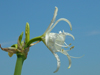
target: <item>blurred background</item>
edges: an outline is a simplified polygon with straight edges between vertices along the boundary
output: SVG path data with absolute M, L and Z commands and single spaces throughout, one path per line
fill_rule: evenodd
M 33 38 L 42 35 L 45 31 L 49 25 L 53 16 L 55 8 L 56 5 L 58 8 L 58 14 L 56 20 L 60 18 L 66 18 L 71 22 L 72 26 L 72 31 L 70 31 L 70 27 L 69 26 L 66 22 L 62 21 L 57 24 L 57 26 L 51 31 L 58 33 L 59 31 L 63 31 L 68 32 L 74 35 L 75 39 L 74 42 L 72 38 L 68 37 L 66 37 L 66 43 L 68 44 L 72 43 L 72 47 L 74 44 L 75 48 L 68 52 L 71 56 L 79 57 L 83 55 L 85 55 L 84 57 L 77 59 L 72 58 L 72 66 L 69 70 L 68 68 L 68 64 L 69 64 L 67 56 L 64 55 L 60 53 L 58 53 L 59 57 L 61 61 L 61 66 L 58 72 L 56 73 L 52 73 L 56 70 L 57 66 L 57 62 L 54 56 L 44 44 L 45 43 L 41 42 L 37 44 L 30 48 L 27 59 L 24 62 L 22 71 L 22 75 L 100 75 L 100 28 L 100 0 L 20 0 L 22 1 L 16 0 L 17 1 L 11 0 L 0 0 L 0 43 L 2 46 L 3 47 L 9 47 L 13 44 L 17 43 L 18 36 L 20 35 L 22 31 L 25 31 L 25 28 L 26 22 L 29 22 L 30 26 L 30 38 Z M 13 57 L 9 57 L 7 52 L 5 52 L 0 49 L 0 75 L 13 75 L 15 67 L 16 61 L 16 55 L 13 55 Z M 26 37 L 23 37 L 23 41 L 25 38 Z

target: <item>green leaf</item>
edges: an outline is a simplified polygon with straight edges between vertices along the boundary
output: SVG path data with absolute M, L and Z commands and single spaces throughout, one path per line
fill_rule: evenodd
M 22 32 L 18 39 L 17 43 L 17 47 L 18 49 L 22 49 L 21 42 L 23 36 L 23 32 Z
M 14 44 L 10 47 L 18 48 L 18 46 L 21 46 L 21 41 L 23 36 L 23 32 L 22 32 L 19 37 L 18 40 L 17 44 Z
M 26 24 L 25 33 L 25 43 L 29 43 L 28 42 L 30 39 L 30 29 L 28 21 Z
M 21 41 L 23 36 L 23 31 L 19 37 L 19 42 L 21 45 Z
M 10 47 L 14 47 L 17 48 L 17 44 L 14 44 Z

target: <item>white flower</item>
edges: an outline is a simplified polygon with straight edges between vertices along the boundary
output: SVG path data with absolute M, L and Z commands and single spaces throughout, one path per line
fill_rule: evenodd
M 43 35 L 42 40 L 43 38 L 43 41 L 47 47 L 53 54 L 57 60 L 57 68 L 55 72 L 54 70 L 54 73 L 58 71 L 60 67 L 60 61 L 59 57 L 56 53 L 56 52 L 60 52 L 68 57 L 69 63 L 69 67 L 68 68 L 72 67 L 71 66 L 71 57 L 73 57 L 68 55 L 70 54 L 66 53 L 71 50 L 73 48 L 75 47 L 73 45 L 71 48 L 69 44 L 68 46 L 65 42 L 65 40 L 66 36 L 70 36 L 74 39 L 73 40 L 75 39 L 73 35 L 69 33 L 63 31 L 62 33 L 60 30 L 59 34 L 57 33 L 51 33 L 51 30 L 56 26 L 59 21 L 64 21 L 68 23 L 70 27 L 70 30 L 72 30 L 72 25 L 71 24 L 67 19 L 63 18 L 58 19 L 54 24 L 54 22 L 56 18 L 58 9 L 59 8 L 55 7 L 54 15 L 52 20 L 51 21 L 50 25 L 49 26 Z M 68 48 L 69 46 L 70 50 L 65 50 L 62 48 Z

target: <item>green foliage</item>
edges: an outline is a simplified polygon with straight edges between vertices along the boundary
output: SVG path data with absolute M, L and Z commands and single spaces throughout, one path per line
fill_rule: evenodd
M 20 45 L 22 40 L 23 35 L 23 31 L 19 37 L 19 40 L 18 38 Z
M 26 24 L 25 33 L 25 44 L 29 42 L 28 41 L 30 40 L 30 29 L 28 21 Z

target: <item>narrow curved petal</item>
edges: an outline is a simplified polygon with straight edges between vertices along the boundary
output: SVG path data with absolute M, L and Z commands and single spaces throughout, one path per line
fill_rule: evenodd
M 48 32 L 48 31 L 51 27 L 53 24 L 55 20 L 57 15 L 58 9 L 59 8 L 55 7 L 54 15 L 51 21 L 51 22 L 48 27 L 44 34 Z
M 68 70 L 71 66 L 71 58 L 67 52 L 67 51 L 64 50 L 60 52 L 67 56 L 69 61 L 69 65 Z
M 55 57 L 57 61 L 57 69 L 53 72 L 55 73 L 59 70 L 60 66 L 60 60 L 58 55 L 54 52 L 53 51 L 50 47 L 47 46 L 47 47 L 52 53 Z
M 67 56 L 69 61 L 69 65 L 68 70 L 71 66 L 71 59 L 68 53 Z
M 75 40 L 74 36 L 71 34 L 67 32 L 68 33 L 64 32 L 62 32 L 66 35 L 67 37 L 67 35 L 72 37 L 73 39 L 74 40 Z
M 58 22 L 63 21 L 67 22 L 69 24 L 70 28 L 70 30 L 72 30 L 72 26 L 70 22 L 70 21 L 64 18 L 61 18 L 57 20 L 53 26 L 49 31 L 49 32 L 56 26 Z
M 53 53 L 53 54 L 57 60 L 57 69 L 53 72 L 55 73 L 59 70 L 60 66 L 60 61 L 59 56 L 55 53 Z

